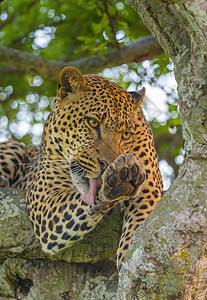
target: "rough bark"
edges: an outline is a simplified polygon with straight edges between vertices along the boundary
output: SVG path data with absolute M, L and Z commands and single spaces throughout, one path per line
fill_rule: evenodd
M 207 213 L 206 207 L 207 193 L 206 181 L 207 175 L 207 59 L 207 29 L 206 25 L 207 16 L 206 12 L 207 6 L 206 2 L 201 0 L 188 1 L 133 0 L 128 1 L 136 10 L 146 25 L 173 60 L 175 67 L 175 76 L 178 83 L 179 104 L 181 116 L 184 147 L 186 154 L 177 178 L 155 209 L 135 234 L 120 275 L 119 284 L 119 299 L 193 299 L 202 300 L 207 299 L 207 242 L 207 229 L 206 225 Z
M 41 251 L 40 245 L 34 233 L 26 212 L 25 193 L 23 190 L 18 190 L 2 188 L 0 191 L 0 262 L 0 296 L 9 297 L 14 297 L 18 299 L 77 299 L 102 299 L 103 294 L 106 299 L 116 299 L 118 276 L 115 260 L 116 252 L 121 233 L 121 218 L 119 210 L 115 210 L 109 215 L 104 218 L 92 233 L 88 234 L 82 241 L 54 256 L 47 255 Z
M 70 264 L 63 262 L 44 261 L 40 260 L 36 261 L 20 259 L 9 259 L 3 263 L 0 269 L 1 273 L 0 277 L 3 277 L 2 284 L 0 291 L 3 289 L 2 296 L 12 297 L 12 299 L 43 300 L 74 300 L 78 299 L 82 300 L 89 299 L 93 300 L 102 299 L 113 300 L 117 299 L 116 295 L 118 276 L 114 266 L 110 263 L 106 264 L 102 263 L 90 265 L 80 264 Z
M 151 59 L 164 52 L 161 47 L 152 36 L 148 36 L 137 41 L 129 45 L 113 51 L 107 53 L 103 56 L 97 55 L 87 58 L 80 59 L 75 61 L 61 61 L 47 60 L 42 57 L 14 49 L 5 47 L 0 47 L 0 63 L 11 67 L 17 70 L 17 72 L 22 71 L 29 74 L 35 75 L 39 75 L 43 78 L 50 80 L 54 80 L 57 82 L 59 74 L 63 67 L 68 65 L 73 66 L 79 69 L 81 73 L 85 74 L 90 73 L 96 73 L 100 72 L 105 68 L 113 67 L 132 62 L 141 62 L 147 59 Z
M 206 222 L 207 216 L 206 204 L 207 194 L 206 187 L 207 165 L 198 160 L 188 159 L 179 171 L 179 175 L 174 184 L 159 203 L 140 229 L 133 238 L 132 245 L 127 254 L 127 258 L 122 268 L 119 285 L 119 291 L 120 299 L 173 299 L 193 299 L 204 300 L 207 295 L 207 261 L 206 252 L 207 246 L 206 242 L 207 234 Z

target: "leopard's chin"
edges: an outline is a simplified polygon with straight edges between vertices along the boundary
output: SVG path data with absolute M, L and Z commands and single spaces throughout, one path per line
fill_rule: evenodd
M 79 162 L 73 161 L 71 164 L 71 173 L 70 171 L 72 181 L 74 185 L 81 194 L 82 195 L 82 199 L 85 204 L 92 205 L 94 205 L 97 194 L 98 189 L 102 183 L 102 180 L 100 175 L 94 178 L 84 176 L 85 172 L 78 163 Z
M 81 194 L 87 193 L 89 190 L 89 179 L 83 176 L 81 176 L 71 171 L 71 179 L 73 184 Z

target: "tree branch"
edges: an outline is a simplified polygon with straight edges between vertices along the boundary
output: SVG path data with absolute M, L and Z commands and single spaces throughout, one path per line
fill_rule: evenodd
M 0 47 L 0 63 L 6 65 L 33 75 L 39 75 L 44 78 L 48 80 L 53 80 L 57 81 L 60 72 L 63 67 L 67 65 L 74 66 L 78 68 L 82 73 L 96 73 L 100 72 L 105 68 L 118 66 L 122 64 L 133 62 L 141 62 L 147 59 L 151 59 L 160 54 L 164 51 L 152 36 L 148 36 L 131 44 L 120 49 L 115 50 L 107 53 L 103 56 L 96 55 L 88 58 L 85 58 L 74 61 L 70 61 L 66 62 L 61 61 L 47 60 L 42 57 L 14 49 L 9 48 L 5 47 Z
M 116 252 L 121 234 L 121 216 L 118 209 L 116 209 L 111 212 L 112 216 L 106 215 L 96 228 L 90 233 L 82 241 L 77 243 L 72 247 L 60 252 L 56 255 L 52 256 L 45 253 L 41 250 L 40 244 L 34 233 L 33 229 L 28 217 L 26 210 L 25 191 L 20 189 L 2 188 L 0 190 L 0 250 L 0 260 L 13 257 L 32 259 L 50 259 L 58 261 L 74 262 L 79 263 L 94 263 L 102 260 L 113 261 L 115 265 L 116 256 Z
M 96 299 L 101 291 L 106 299 L 115 299 L 117 289 L 118 273 L 116 268 L 115 257 L 119 239 L 121 234 L 121 217 L 118 210 L 112 212 L 112 216 L 106 216 L 99 225 L 80 242 L 54 256 L 50 256 L 42 252 L 40 245 L 34 233 L 26 211 L 25 190 L 7 188 L 0 188 L 0 296 L 14 299 L 54 299 L 58 300 L 65 299 L 82 299 L 87 295 L 86 299 Z
M 114 16 L 110 15 L 108 8 L 107 1 L 103 1 L 103 7 L 105 8 L 101 10 L 103 11 L 101 12 L 106 13 L 108 19 L 109 25 L 110 26 L 113 38 L 113 44 L 114 48 L 115 48 L 119 49 L 120 47 L 119 42 L 117 40 L 116 36 L 118 25 L 118 12 L 116 7 L 115 5 L 115 10 L 116 12 Z

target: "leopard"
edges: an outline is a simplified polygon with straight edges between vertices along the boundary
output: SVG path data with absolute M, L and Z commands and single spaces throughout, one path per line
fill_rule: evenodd
M 67 66 L 60 72 L 59 79 L 58 92 L 49 115 L 44 125 L 42 138 L 40 146 L 26 146 L 16 141 L 8 141 L 0 143 L 0 186 L 25 189 L 27 211 L 36 235 L 40 242 L 43 251 L 52 255 L 78 242 L 98 224 L 102 218 L 118 204 L 120 208 L 122 217 L 122 232 L 117 253 L 117 266 L 120 270 L 135 231 L 145 220 L 162 196 L 163 190 L 163 184 L 158 162 L 158 157 L 155 147 L 152 131 L 143 113 L 142 105 L 145 95 L 145 87 L 137 91 L 127 91 L 115 83 L 101 76 L 90 74 L 83 75 L 74 66 Z

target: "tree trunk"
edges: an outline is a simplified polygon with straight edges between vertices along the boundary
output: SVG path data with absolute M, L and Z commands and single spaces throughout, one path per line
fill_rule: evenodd
M 143 0 L 131 0 L 129 2 L 139 14 L 145 24 L 172 59 L 175 67 L 175 76 L 178 84 L 179 104 L 181 116 L 185 155 L 185 159 L 179 171 L 178 177 L 139 230 L 135 233 L 119 278 L 119 299 L 193 299 L 202 300 L 207 299 L 207 230 L 206 226 L 207 212 L 206 204 L 207 196 L 207 187 L 206 183 L 207 173 L 207 50 L 207 2 L 200 0 L 179 1 Z

